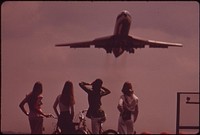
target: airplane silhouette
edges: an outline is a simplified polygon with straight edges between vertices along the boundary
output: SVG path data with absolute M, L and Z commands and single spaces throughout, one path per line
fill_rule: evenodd
M 119 57 L 124 51 L 126 51 L 130 53 L 134 53 L 135 51 L 134 49 L 140 48 L 144 48 L 146 46 L 144 45 L 149 45 L 150 48 L 168 48 L 168 46 L 177 47 L 182 47 L 182 44 L 178 43 L 162 42 L 163 41 L 146 40 L 142 39 L 133 37 L 129 35 L 129 33 L 131 22 L 131 16 L 129 12 L 125 10 L 124 9 L 117 17 L 114 32 L 114 34 L 110 36 L 103 37 L 94 39 L 94 40 L 82 42 L 71 43 L 57 44 L 56 47 L 68 46 L 71 48 L 90 48 L 90 46 L 94 45 L 95 48 L 101 48 L 105 49 L 107 53 L 113 53 L 115 57 Z

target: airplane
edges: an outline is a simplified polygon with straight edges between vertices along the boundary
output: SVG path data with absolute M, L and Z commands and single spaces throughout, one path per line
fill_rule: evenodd
M 178 43 L 174 43 L 158 41 L 150 40 L 146 40 L 130 36 L 129 33 L 130 28 L 131 24 L 131 17 L 130 13 L 126 10 L 124 10 L 117 16 L 114 32 L 114 34 L 109 36 L 99 38 L 93 39 L 95 40 L 80 42 L 70 43 L 58 44 L 54 46 L 59 47 L 67 46 L 71 48 L 89 48 L 94 45 L 95 48 L 101 48 L 105 49 L 107 53 L 113 53 L 116 58 L 120 56 L 124 51 L 126 51 L 130 53 L 134 53 L 136 51 L 133 49 L 141 48 L 145 48 L 145 45 L 148 45 L 150 49 L 151 48 L 168 48 L 169 46 L 176 47 L 182 47 L 182 44 Z

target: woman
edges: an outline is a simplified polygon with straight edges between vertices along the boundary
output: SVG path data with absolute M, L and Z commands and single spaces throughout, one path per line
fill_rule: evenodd
M 68 81 L 65 84 L 61 95 L 58 95 L 54 103 L 53 107 L 55 112 L 58 117 L 58 123 L 57 123 L 59 128 L 61 129 L 61 133 L 64 134 L 70 134 L 74 133 L 73 116 L 74 118 L 74 106 L 75 102 L 74 97 L 73 86 L 72 82 Z M 57 107 L 59 104 L 60 113 L 58 112 Z
M 118 132 L 121 134 L 134 134 L 134 123 L 137 119 L 138 113 L 138 97 L 135 95 L 133 89 L 132 91 L 132 87 L 131 83 L 127 82 L 125 82 L 123 86 L 122 91 L 123 95 L 121 96 L 117 107 L 120 113 L 119 119 L 118 122 Z
M 29 121 L 31 130 L 31 134 L 42 134 L 43 128 L 43 117 L 49 117 L 52 115 L 50 114 L 44 114 L 41 108 L 42 102 L 43 101 L 41 101 L 43 97 L 42 94 L 42 84 L 40 82 L 36 82 L 34 85 L 32 92 L 25 97 L 21 102 L 19 106 L 24 113 L 29 117 Z M 29 111 L 28 113 L 24 107 L 24 106 L 27 102 L 29 107 Z
M 99 134 L 99 130 L 100 126 L 99 120 L 102 120 L 102 117 L 105 121 L 105 114 L 103 110 L 101 108 L 102 103 L 101 102 L 101 97 L 107 95 L 111 93 L 108 89 L 102 86 L 103 82 L 101 79 L 97 79 L 91 84 L 84 82 L 79 83 L 79 85 L 88 95 L 88 99 L 89 107 L 86 116 L 91 119 L 92 131 L 93 134 Z M 92 86 L 92 88 L 91 88 L 87 86 Z

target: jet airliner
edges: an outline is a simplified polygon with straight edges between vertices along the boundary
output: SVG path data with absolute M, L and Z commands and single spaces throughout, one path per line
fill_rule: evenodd
M 150 40 L 146 40 L 139 38 L 133 37 L 129 35 L 129 32 L 131 24 L 131 16 L 129 12 L 125 10 L 124 10 L 117 16 L 116 21 L 115 27 L 113 35 L 108 36 L 94 39 L 94 40 L 82 42 L 69 43 L 59 44 L 55 45 L 58 47 L 67 46 L 71 48 L 90 48 L 90 46 L 94 46 L 96 48 L 101 48 L 105 49 L 107 53 L 113 53 L 115 57 L 119 57 L 124 51 L 126 51 L 130 53 L 134 53 L 136 48 L 145 48 L 143 47 L 148 46 L 151 48 L 168 48 L 169 46 L 176 47 L 182 47 L 182 44 L 178 43 L 174 43 L 158 41 Z

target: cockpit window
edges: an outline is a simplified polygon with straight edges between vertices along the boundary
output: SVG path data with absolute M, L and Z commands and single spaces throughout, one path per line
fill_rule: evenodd
M 118 15 L 117 19 L 121 18 L 123 16 L 127 17 L 131 19 L 131 16 L 129 12 L 125 10 L 123 11 Z
M 131 20 L 131 16 L 129 12 L 125 10 L 121 12 L 117 17 L 117 19 L 121 18 L 123 16 L 127 17 L 127 15 L 129 19 L 130 18 Z

